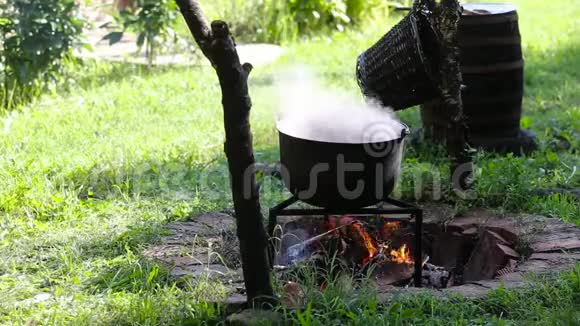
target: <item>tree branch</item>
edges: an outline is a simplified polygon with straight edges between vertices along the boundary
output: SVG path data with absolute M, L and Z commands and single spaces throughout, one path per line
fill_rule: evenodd
M 270 268 L 268 248 L 268 237 L 265 231 L 259 198 L 259 192 L 255 175 L 255 162 L 249 116 L 252 104 L 248 91 L 248 77 L 253 65 L 247 63 L 242 66 L 227 24 L 222 21 L 212 22 L 210 29 L 197 0 L 176 0 L 194 38 L 215 69 L 218 76 L 221 89 L 226 140 L 224 147 L 230 174 L 231 188 L 234 205 L 244 278 L 249 303 L 254 304 L 273 301 L 273 291 L 270 278 Z
M 192 35 L 206 57 L 213 63 L 209 49 L 212 36 L 209 24 L 198 1 L 196 0 L 176 0 L 176 1 Z

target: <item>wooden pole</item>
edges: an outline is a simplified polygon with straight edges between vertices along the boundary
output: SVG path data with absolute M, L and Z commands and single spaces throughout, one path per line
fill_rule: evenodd
M 238 236 L 240 245 L 243 274 L 249 303 L 253 305 L 273 301 L 273 290 L 271 285 L 268 249 L 268 237 L 264 228 L 255 175 L 255 162 L 249 117 L 252 103 L 248 91 L 248 77 L 253 67 L 247 63 L 242 65 L 236 50 L 236 45 L 227 25 L 224 21 L 216 21 L 209 25 L 197 0 L 176 0 L 182 14 L 194 38 L 204 54 L 215 69 L 221 86 L 225 133 L 226 134 L 225 149 L 230 174 L 231 188 L 234 204 Z

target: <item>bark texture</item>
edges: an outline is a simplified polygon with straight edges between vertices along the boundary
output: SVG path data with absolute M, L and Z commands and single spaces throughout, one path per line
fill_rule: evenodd
M 430 6 L 434 13 L 434 24 L 439 35 L 441 54 L 440 68 L 438 79 L 445 108 L 444 113 L 449 120 L 446 138 L 447 151 L 451 161 L 451 172 L 453 189 L 459 196 L 466 197 L 473 184 L 473 167 L 472 158 L 467 145 L 467 126 L 463 110 L 463 106 L 461 93 L 462 89 L 462 76 L 460 62 L 458 36 L 458 26 L 461 16 L 462 8 L 457 0 L 442 0 L 437 4 L 430 0 Z
M 255 175 L 255 162 L 249 117 L 252 103 L 248 91 L 248 77 L 253 67 L 247 63 L 242 65 L 236 50 L 235 42 L 226 23 L 222 21 L 214 21 L 209 25 L 197 0 L 176 0 L 178 5 L 193 36 L 204 54 L 215 68 L 221 88 L 226 139 L 225 148 L 228 164 L 236 219 L 237 233 L 239 239 L 244 279 L 249 303 L 254 304 L 272 301 L 273 293 L 270 276 L 269 257 L 267 248 L 268 240 L 264 227 Z

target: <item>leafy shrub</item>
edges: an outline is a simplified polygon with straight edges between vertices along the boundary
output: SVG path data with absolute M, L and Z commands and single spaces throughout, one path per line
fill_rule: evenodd
M 344 30 L 344 25 L 347 25 L 351 23 L 351 19 L 347 14 L 347 5 L 345 1 L 339 0 L 317 0 L 313 1 L 303 0 L 290 0 L 288 3 L 290 10 L 293 14 L 299 29 L 300 33 L 307 33 L 323 29 L 328 26 L 334 27 L 339 30 Z
M 2 86 L 2 107 L 10 108 L 37 95 L 47 86 L 57 81 L 63 70 L 73 59 L 73 46 L 79 41 L 84 23 L 78 12 L 78 6 L 74 0 L 8 0 L 0 3 L 0 33 L 1 37 L 0 58 L 0 74 Z
M 287 5 L 286 1 L 268 0 L 218 0 L 212 3 L 203 3 L 204 8 L 211 19 L 218 19 L 227 21 L 236 39 L 251 42 L 266 42 L 279 43 L 283 40 L 292 39 L 296 37 L 298 32 Z
M 115 29 L 122 29 L 122 31 L 115 31 L 108 34 L 104 37 L 113 44 L 121 40 L 126 30 L 132 31 L 138 33 L 137 44 L 139 53 L 144 46 L 145 48 L 145 54 L 150 65 L 154 63 L 156 56 L 161 52 L 163 44 L 169 44 L 169 41 L 177 42 L 177 34 L 172 30 L 178 16 L 177 6 L 174 0 L 135 0 L 130 8 L 121 11 L 116 18 L 116 21 L 119 26 L 115 26 Z
M 348 27 L 364 21 L 365 16 L 382 3 L 378 0 L 263 0 L 222 0 L 213 4 L 214 16 L 227 20 L 231 25 L 235 35 L 246 41 L 252 41 L 277 43 L 294 39 L 300 35 L 307 35 L 331 29 L 341 31 Z

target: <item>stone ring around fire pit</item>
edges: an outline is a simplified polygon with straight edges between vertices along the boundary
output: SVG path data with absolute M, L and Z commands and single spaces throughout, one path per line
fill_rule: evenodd
M 393 296 L 420 293 L 426 293 L 438 296 L 461 295 L 470 298 L 478 298 L 502 286 L 506 288 L 518 288 L 526 286 L 526 275 L 551 274 L 574 267 L 580 260 L 580 228 L 555 218 L 548 218 L 540 216 L 518 215 L 501 216 L 491 211 L 482 209 L 472 210 L 460 217 L 455 217 L 455 213 L 450 206 L 430 204 L 422 207 L 425 213 L 424 227 L 425 251 L 429 253 L 429 262 L 444 268 L 454 265 L 454 257 L 462 256 L 466 261 L 463 275 L 472 278 L 482 277 L 469 273 L 474 270 L 490 273 L 489 269 L 477 267 L 495 262 L 500 265 L 489 279 L 471 280 L 463 280 L 460 285 L 441 289 L 402 287 L 391 285 L 381 285 L 378 289 L 380 301 L 390 300 Z M 235 226 L 234 219 L 228 214 L 211 212 L 190 218 L 189 222 L 178 222 L 170 224 L 167 228 L 171 235 L 163 238 L 160 244 L 148 248 L 143 253 L 145 257 L 161 263 L 171 269 L 171 276 L 177 280 L 194 280 L 200 277 L 208 277 L 221 281 L 232 295 L 243 301 L 243 282 L 238 262 L 235 256 L 239 252 L 230 236 Z M 474 239 L 468 254 L 459 254 L 465 239 Z M 216 258 L 215 250 L 227 257 L 226 266 L 222 260 Z
M 445 212 L 444 206 L 430 204 L 423 208 L 425 212 L 424 230 L 426 234 L 437 234 L 438 230 L 442 232 L 432 238 L 431 247 L 436 248 L 433 259 L 439 263 L 448 266 L 453 264 L 451 257 L 459 255 L 466 238 L 476 236 L 476 242 L 465 265 L 464 277 L 475 280 L 464 279 L 461 285 L 438 290 L 432 289 L 398 288 L 390 286 L 380 290 L 382 300 L 387 300 L 397 294 L 428 293 L 439 296 L 458 295 L 474 299 L 487 295 L 490 291 L 502 287 L 508 289 L 522 288 L 526 286 L 526 278 L 533 275 L 546 275 L 558 273 L 575 267 L 580 261 L 580 228 L 557 218 L 547 218 L 539 215 L 513 214 L 504 216 L 485 209 L 474 209 L 460 217 L 453 218 L 454 213 L 448 206 Z M 497 268 L 488 268 L 496 263 Z

